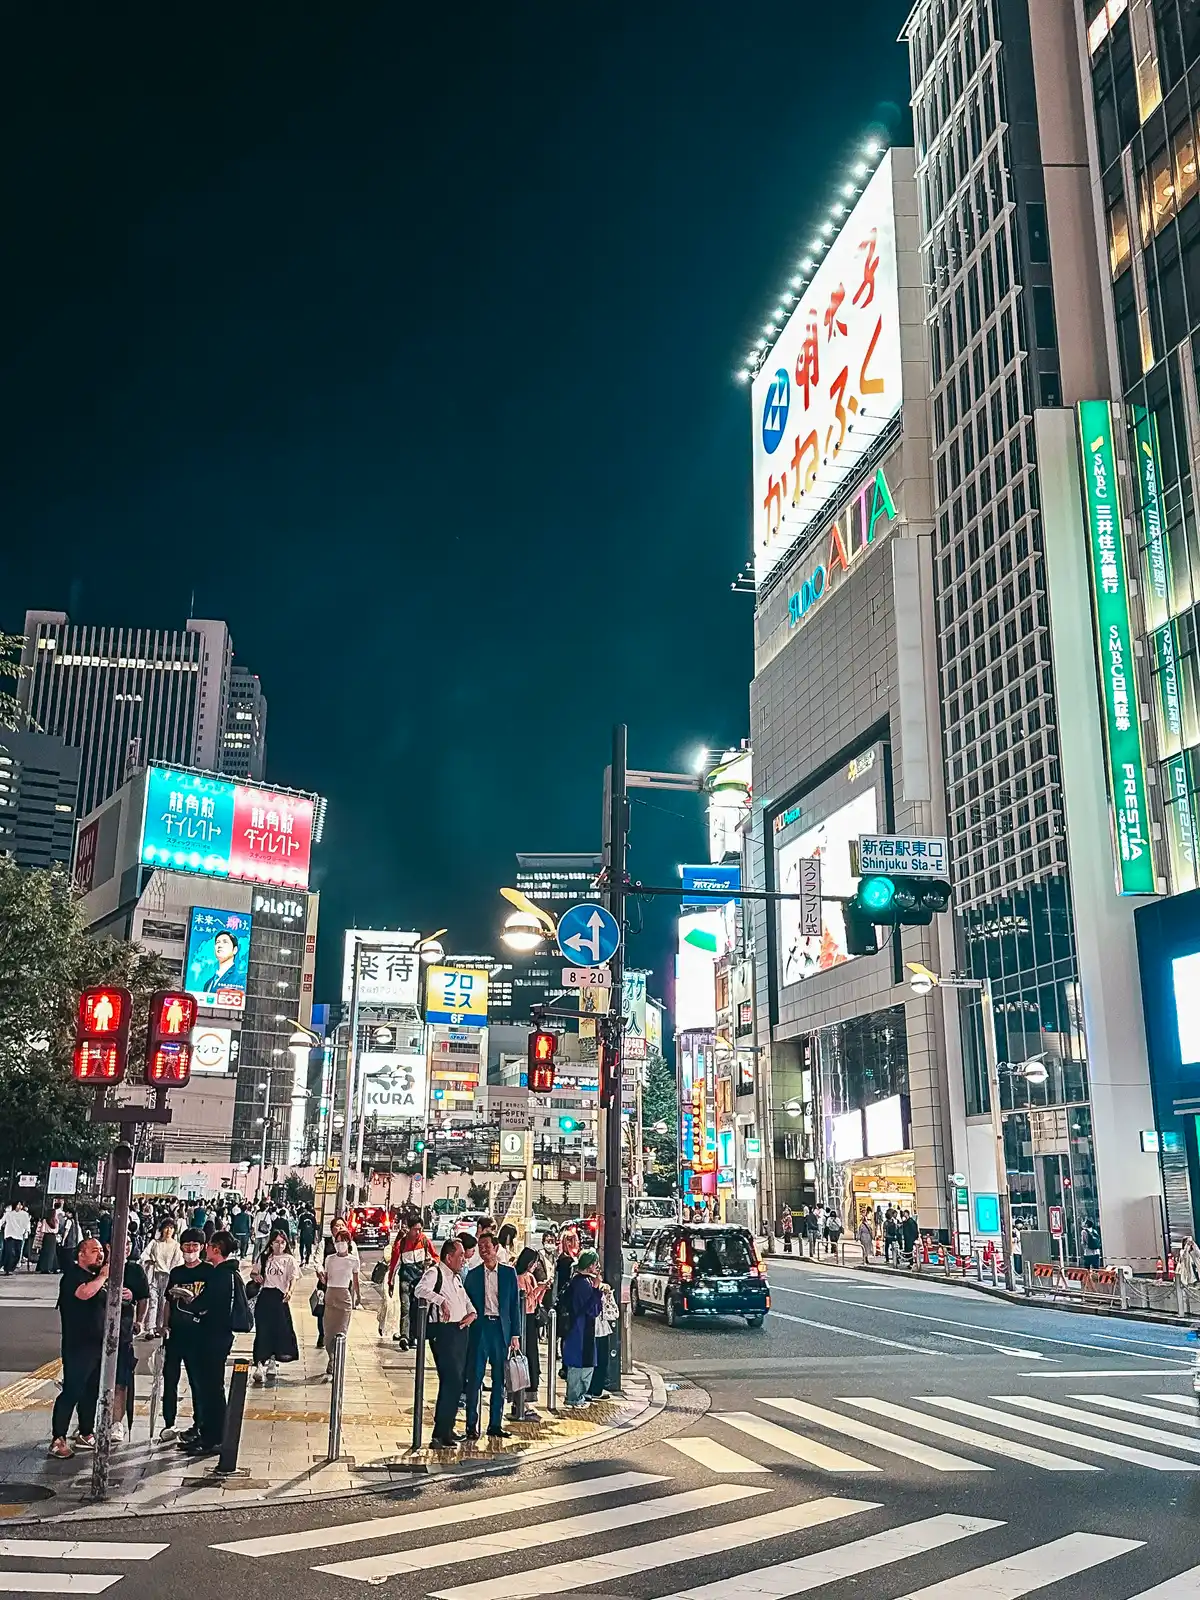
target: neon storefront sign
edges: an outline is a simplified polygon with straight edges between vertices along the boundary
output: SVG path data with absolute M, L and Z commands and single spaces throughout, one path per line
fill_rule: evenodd
M 824 559 L 817 562 L 800 584 L 788 597 L 788 625 L 790 630 L 801 624 L 880 534 L 887 531 L 896 518 L 896 508 L 884 471 L 880 468 L 830 528 L 828 549 Z

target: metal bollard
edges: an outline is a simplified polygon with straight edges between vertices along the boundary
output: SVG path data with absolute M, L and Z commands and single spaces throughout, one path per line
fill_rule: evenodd
M 513 1392 L 513 1419 L 521 1423 L 525 1420 L 525 1403 L 526 1391 L 522 1389 Z M 529 1345 L 529 1311 L 523 1311 L 522 1318 L 521 1351 L 527 1356 Z
M 619 1324 L 619 1336 L 620 1340 L 622 1372 L 627 1373 L 633 1370 L 633 1319 L 630 1307 L 626 1305 L 621 1308 Z
M 217 1475 L 228 1475 L 236 1473 L 248 1383 L 250 1364 L 246 1358 L 240 1356 L 234 1362 L 227 1407 L 225 1429 L 218 1461 L 214 1470 Z
M 334 1338 L 331 1359 L 332 1371 L 327 1462 L 337 1461 L 341 1454 L 341 1438 L 347 1335 L 339 1332 Z
M 423 1300 L 416 1303 L 416 1312 L 414 1332 L 416 1339 L 416 1362 L 414 1376 L 412 1449 L 416 1451 L 422 1449 L 425 1369 L 426 1364 L 428 1305 Z
M 548 1324 L 547 1355 L 547 1410 L 552 1413 L 556 1411 L 558 1364 L 557 1317 L 553 1304 L 549 1309 Z

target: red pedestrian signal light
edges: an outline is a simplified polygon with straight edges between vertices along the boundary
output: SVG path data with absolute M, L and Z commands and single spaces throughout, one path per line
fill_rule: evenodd
M 555 1055 L 558 1036 L 547 1030 L 538 1029 L 530 1033 L 528 1043 L 528 1086 L 534 1093 L 547 1093 L 553 1090 L 555 1079 Z
M 192 1048 L 191 1037 L 197 1014 L 197 1001 L 193 995 L 182 991 L 157 991 L 150 999 L 144 1078 L 148 1084 L 165 1087 L 186 1085 L 190 1077 Z
M 125 1075 L 132 1004 L 131 992 L 118 986 L 104 985 L 86 989 L 81 993 L 78 1008 L 72 1070 L 77 1081 L 120 1082 Z

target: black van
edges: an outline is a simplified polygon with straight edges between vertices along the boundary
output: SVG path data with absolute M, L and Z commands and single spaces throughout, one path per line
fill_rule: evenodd
M 679 1223 L 658 1230 L 635 1265 L 630 1290 L 630 1303 L 634 1316 L 650 1310 L 663 1313 L 668 1326 L 675 1326 L 683 1316 L 742 1315 L 750 1327 L 761 1327 L 770 1306 L 770 1287 L 751 1232 L 741 1226 L 699 1223 Z

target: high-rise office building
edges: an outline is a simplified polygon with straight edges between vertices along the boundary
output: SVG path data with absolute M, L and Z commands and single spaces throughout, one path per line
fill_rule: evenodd
M 80 751 L 78 814 L 83 817 L 120 788 L 128 776 L 151 761 L 211 771 L 220 769 L 232 664 L 232 646 L 225 622 L 190 619 L 182 631 L 72 624 L 64 612 L 32 611 L 26 613 L 19 698 L 30 723 Z
M 33 732 L 4 732 L 0 734 L 0 855 L 7 855 L 22 867 L 45 868 L 70 864 L 74 838 L 80 753 L 51 735 Z
M 546 908 L 556 918 L 572 905 L 596 898 L 594 883 L 603 863 L 599 854 L 548 853 L 544 854 L 518 853 L 515 886 L 537 904 Z M 563 962 L 557 949 L 544 948 L 528 957 L 516 957 L 513 962 L 511 1010 L 507 1020 L 516 1023 L 529 1023 L 534 1006 L 548 1005 L 566 994 L 559 981 Z
M 235 663 L 231 671 L 219 769 L 222 773 L 253 782 L 262 782 L 265 776 L 267 702 L 258 676 Z
M 935 527 L 934 578 L 944 769 L 958 945 L 943 956 L 992 983 L 1001 1063 L 1001 1103 L 1014 1219 L 1024 1227 L 1046 1228 L 1052 1206 L 1065 1222 L 1067 1252 L 1077 1259 L 1082 1222 L 1099 1220 L 1109 1259 L 1152 1258 L 1158 1182 L 1137 1147 L 1137 1129 L 1148 1114 L 1130 910 L 1108 872 L 1109 818 L 1080 792 L 1085 753 L 1067 754 L 1095 711 L 1095 666 L 1086 581 L 1055 585 L 1053 571 L 1080 554 L 1063 531 L 1081 522 L 1079 476 L 1060 494 L 1062 473 L 1041 459 L 1041 444 L 1075 428 L 1071 407 L 1110 392 L 1090 181 L 1077 6 L 1054 0 L 918 0 L 902 32 L 910 57 L 931 397 Z M 962 1044 L 967 1144 L 973 1188 L 987 1172 L 987 1088 L 978 1012 L 965 1006 Z M 1049 1080 L 1037 1086 L 1021 1073 L 1027 1062 L 1045 1063 Z M 1123 93 L 1128 100 L 1136 75 L 1131 60 Z

